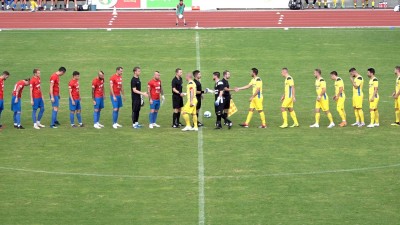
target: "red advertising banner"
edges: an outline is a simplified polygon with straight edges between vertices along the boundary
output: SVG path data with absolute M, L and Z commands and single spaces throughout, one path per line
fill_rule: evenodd
M 140 8 L 141 4 L 141 0 L 118 0 L 116 5 L 114 6 L 117 8 Z

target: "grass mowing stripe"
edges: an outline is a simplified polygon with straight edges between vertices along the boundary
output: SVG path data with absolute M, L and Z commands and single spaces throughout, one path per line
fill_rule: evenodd
M 199 191 L 199 225 L 204 225 L 205 223 L 205 201 L 204 182 L 205 182 L 204 173 L 205 167 L 204 169 L 203 140 L 203 136 L 202 127 L 198 132 L 198 169 Z M 200 60 L 200 37 L 198 32 L 196 32 L 195 40 L 196 44 L 196 66 L 199 71 L 201 67 Z M 202 115 L 201 110 L 200 108 L 199 115 Z

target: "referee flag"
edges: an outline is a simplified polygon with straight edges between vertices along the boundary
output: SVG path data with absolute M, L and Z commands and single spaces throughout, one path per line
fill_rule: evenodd
M 231 99 L 230 102 L 230 107 L 228 113 L 228 117 L 232 116 L 232 115 L 238 111 L 236 106 L 235 105 L 233 101 L 233 99 Z

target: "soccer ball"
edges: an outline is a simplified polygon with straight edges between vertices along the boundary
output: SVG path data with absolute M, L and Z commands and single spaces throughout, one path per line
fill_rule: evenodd
M 211 112 L 209 111 L 205 111 L 204 113 L 204 117 L 207 118 L 211 118 Z

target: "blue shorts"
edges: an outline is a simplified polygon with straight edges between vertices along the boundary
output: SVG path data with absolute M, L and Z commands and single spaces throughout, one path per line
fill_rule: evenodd
M 33 101 L 34 103 L 32 107 L 33 110 L 37 110 L 39 108 L 44 108 L 44 105 L 43 98 L 34 98 Z
M 94 109 L 103 109 L 104 107 L 104 98 L 102 97 L 100 98 L 95 98 L 96 105 L 94 105 Z
M 82 110 L 81 109 L 81 107 L 80 100 L 74 100 L 75 104 L 76 105 L 72 105 L 72 101 L 70 97 L 69 100 L 69 107 L 70 111 Z
M 153 100 L 153 104 L 150 104 L 150 109 L 155 110 L 159 110 L 160 106 L 160 100 Z
M 19 99 L 17 103 L 15 103 L 15 99 L 17 98 L 16 96 L 12 96 L 11 109 L 11 111 L 16 112 L 21 112 L 21 99 Z
M 0 111 L 3 111 L 4 107 L 4 101 L 2 100 L 0 100 Z
M 59 101 L 60 97 L 58 96 L 54 96 L 54 102 L 50 102 L 52 103 L 52 107 L 59 107 Z M 51 95 L 50 98 L 51 100 Z
M 113 96 L 110 96 L 111 101 L 113 108 L 121 108 L 123 105 L 122 101 L 122 97 L 119 95 L 120 96 L 116 96 L 117 101 L 115 101 L 113 100 Z

